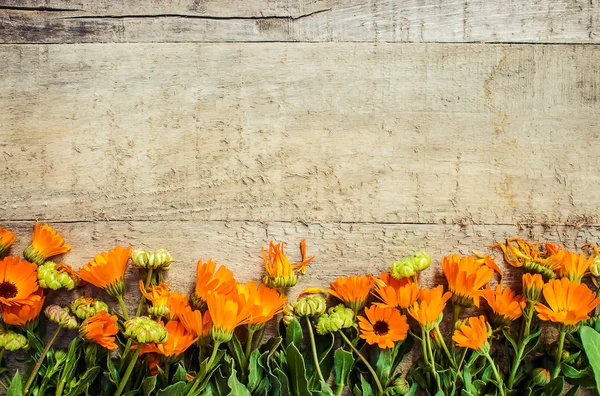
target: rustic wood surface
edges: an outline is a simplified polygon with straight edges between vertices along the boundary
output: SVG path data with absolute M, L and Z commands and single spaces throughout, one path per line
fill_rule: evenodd
M 533 1 L 455 0 L 389 0 L 385 1 L 363 0 L 292 0 L 260 1 L 185 0 L 171 1 L 154 0 L 94 1 L 49 0 L 1 0 L 0 5 L 0 43 L 82 43 L 105 42 L 193 42 L 304 41 L 317 42 L 330 41 L 419 42 L 486 42 L 599 43 L 600 6 L 597 0 L 541 0 Z

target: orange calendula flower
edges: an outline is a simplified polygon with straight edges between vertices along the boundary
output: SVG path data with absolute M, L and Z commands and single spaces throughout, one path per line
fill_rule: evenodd
M 188 331 L 192 333 L 202 341 L 207 339 L 210 333 L 212 322 L 209 311 L 203 313 L 198 310 L 193 310 L 188 306 L 178 312 L 178 318 Z
M 56 232 L 54 228 L 47 224 L 42 226 L 38 221 L 34 225 L 34 229 L 31 244 L 24 250 L 23 255 L 26 260 L 39 265 L 43 264 L 46 259 L 50 257 L 68 252 L 72 247 L 66 244 L 62 236 Z
M 355 313 L 364 307 L 372 287 L 375 281 L 371 275 L 361 276 L 339 277 L 335 279 L 333 283 L 330 283 L 329 293 L 342 301 L 348 307 L 353 309 Z
M 118 347 L 115 341 L 115 336 L 119 331 L 119 330 L 116 324 L 118 319 L 116 315 L 109 315 L 106 311 L 102 310 L 93 316 L 83 321 L 80 327 L 80 335 L 87 340 L 100 345 L 110 350 L 116 350 Z
M 421 288 L 418 300 L 408 309 L 408 313 L 418 322 L 425 331 L 430 331 L 439 325 L 443 316 L 443 311 L 447 302 L 452 296 L 451 292 L 444 292 L 444 286 L 440 285 L 430 290 Z
M 565 277 L 560 280 L 550 280 L 543 288 L 543 294 L 546 301 L 547 305 L 537 303 L 535 308 L 538 313 L 538 318 L 545 321 L 550 321 L 558 324 L 560 330 L 571 331 L 577 329 L 581 321 L 589 319 L 589 314 L 600 302 L 600 297 L 598 297 L 584 284 L 576 280 L 571 281 Z
M 398 289 L 410 283 L 414 283 L 412 278 L 406 278 L 398 279 L 394 277 L 388 272 L 381 272 L 379 279 L 374 280 L 378 286 L 390 286 L 397 290 Z
M 281 289 L 294 286 L 297 282 L 298 278 L 295 272 L 297 270 L 303 274 L 305 273 L 306 267 L 315 257 L 306 258 L 306 243 L 304 239 L 301 243 L 301 249 L 302 261 L 296 265 L 292 265 L 290 261 L 285 255 L 283 242 L 276 244 L 270 240 L 268 255 L 265 252 L 264 246 L 261 251 L 267 275 L 263 278 L 263 283 L 272 288 L 277 289 Z
M 213 293 L 208 295 L 207 303 L 209 312 L 213 323 L 211 330 L 211 336 L 215 342 L 222 343 L 230 341 L 233 335 L 234 329 L 238 326 L 248 324 L 250 313 L 246 306 L 239 301 L 235 293 L 227 295 Z
M 524 296 L 527 301 L 536 302 L 540 300 L 541 295 L 544 284 L 541 274 L 535 274 L 525 273 L 522 278 L 523 288 L 523 292 Z
M 18 257 L 14 256 L 8 256 L 0 261 L 0 303 L 7 306 L 18 305 L 31 305 L 41 299 L 40 295 L 34 294 L 38 289 L 38 284 L 37 265 L 22 260 Z
M 131 247 L 126 248 L 118 246 L 106 252 L 103 252 L 97 255 L 79 270 L 79 275 L 82 279 L 91 284 L 106 291 L 110 295 L 114 297 L 118 297 L 122 296 L 124 289 L 124 275 L 128 264 Z
M 235 289 L 237 283 L 233 276 L 233 272 L 226 267 L 222 265 L 215 271 L 217 263 L 209 259 L 205 264 L 202 260 L 198 260 L 197 267 L 196 288 L 190 298 L 193 305 L 197 309 L 205 310 L 206 306 L 207 296 L 211 293 L 227 294 L 231 292 Z
M 30 302 L 22 305 L 14 305 L 2 307 L 1 312 L 4 323 L 17 326 L 28 326 L 35 327 L 36 320 L 40 314 L 46 298 L 43 295 L 43 289 L 39 289 L 29 296 Z
M 164 343 L 152 344 L 142 344 L 142 353 L 156 353 L 161 358 L 165 359 L 168 363 L 177 360 L 179 356 L 187 350 L 198 339 L 195 335 L 187 331 L 185 326 L 181 322 L 175 321 L 169 321 L 165 326 L 168 334 L 168 338 Z
M 498 327 L 510 326 L 512 322 L 522 316 L 522 310 L 525 306 L 525 302 L 522 296 L 517 294 L 508 287 L 502 289 L 500 284 L 497 286 L 495 290 L 492 289 L 488 286 L 483 293 L 483 297 L 488 303 L 493 312 L 492 315 L 492 322 Z
M 403 309 L 410 307 L 417 299 L 419 294 L 419 287 L 414 283 L 409 283 L 396 289 L 392 286 L 381 286 L 378 282 L 375 287 L 375 295 L 382 301 L 374 304 L 383 308 L 388 307 L 393 308 L 397 307 Z
M 177 320 L 179 313 L 180 313 L 187 308 L 191 306 L 187 298 L 184 294 L 176 292 L 170 292 L 167 302 L 168 309 L 167 316 L 168 320 L 172 321 L 173 320 Z
M 568 251 L 564 251 L 561 258 L 561 266 L 558 272 L 559 272 L 560 276 L 569 278 L 571 280 L 581 280 L 584 275 L 588 270 L 596 257 L 592 255 L 588 257 L 583 252 L 579 254 Z
M 167 315 L 169 311 L 168 301 L 170 296 L 169 285 L 162 283 L 158 286 L 153 285 L 148 288 L 148 291 L 144 286 L 144 284 L 140 279 L 139 284 L 140 290 L 142 294 L 145 298 L 151 302 L 151 305 L 148 309 L 148 313 L 152 316 L 157 317 L 161 317 Z
M 262 328 L 267 321 L 271 320 L 274 316 L 282 311 L 287 299 L 287 295 L 281 295 L 276 289 L 272 289 L 263 284 L 258 284 L 249 280 L 245 285 L 237 285 L 237 291 L 239 303 L 245 306 L 249 311 L 248 326 L 255 331 Z
M 367 343 L 372 345 L 377 344 L 381 349 L 392 348 L 396 342 L 405 339 L 409 328 L 406 316 L 401 314 L 396 308 L 382 308 L 374 305 L 365 309 L 365 313 L 366 317 L 358 316 L 360 332 L 360 337 L 366 340 Z
M 455 331 L 452 338 L 456 343 L 457 346 L 471 349 L 482 355 L 488 354 L 490 347 L 488 340 L 488 326 L 484 316 L 480 316 L 478 317 L 471 317 Z
M 551 279 L 556 277 L 555 272 L 559 270 L 561 265 L 561 258 L 564 251 L 559 246 L 548 243 L 545 244 L 546 252 L 540 250 L 539 243 L 534 245 L 519 238 L 506 239 L 506 244 L 497 243 L 489 247 L 492 248 L 498 247 L 502 250 L 505 262 L 512 266 L 517 267 L 523 267 L 527 272 L 538 273 L 546 277 Z
M 448 282 L 448 287 L 453 294 L 452 299 L 453 304 L 464 307 L 479 306 L 479 298 L 482 293 L 481 288 L 487 284 L 492 278 L 494 271 L 489 267 L 480 261 L 471 256 L 465 257 L 460 257 L 457 253 L 443 258 L 442 263 L 443 272 Z
M 16 240 L 16 236 L 9 230 L 0 226 L 0 255 L 1 255 L 10 248 L 15 241 Z

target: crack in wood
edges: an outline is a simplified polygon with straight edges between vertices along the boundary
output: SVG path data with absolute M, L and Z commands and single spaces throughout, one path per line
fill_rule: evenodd
M 58 8 L 41 6 L 37 7 L 18 6 L 14 6 L 0 5 L 0 10 L 28 11 L 33 12 L 80 12 L 85 10 L 80 9 L 64 8 Z

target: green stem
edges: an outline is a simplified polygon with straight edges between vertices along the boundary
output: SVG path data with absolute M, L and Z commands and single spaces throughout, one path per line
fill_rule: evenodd
M 64 387 L 66 382 L 64 378 L 63 380 L 62 378 L 58 381 L 58 385 L 55 392 L 55 396 L 61 396 L 63 393 Z
M 165 364 L 165 370 L 164 372 L 167 383 L 167 384 L 171 383 L 169 382 L 170 372 L 170 365 L 167 361 Z
M 53 335 L 49 341 L 46 345 L 39 358 L 31 373 L 29 378 L 23 389 L 23 395 L 27 394 L 29 388 L 33 382 L 42 364 L 44 359 L 50 348 L 60 332 L 63 326 L 58 326 Z
M 501 396 L 505 396 L 505 393 L 503 384 L 502 379 L 499 373 L 493 360 L 489 354 L 489 352 L 484 355 L 486 357 L 490 364 L 492 368 L 493 372 L 498 384 L 498 388 L 500 395 Z
M 212 353 L 210 357 L 206 368 L 206 372 L 203 374 L 205 375 L 211 371 L 212 365 L 217 354 L 220 343 L 220 342 L 215 341 L 214 344 Z M 187 396 L 189 396 L 193 395 L 197 388 L 203 378 L 200 377 L 201 372 L 199 370 L 198 374 L 194 380 L 193 379 L 194 383 L 190 390 L 188 391 Z M 200 364 L 202 363 L 201 361 Z
M 338 333 L 356 354 L 359 358 L 366 366 L 370 372 L 375 382 L 378 389 L 380 395 L 384 395 L 384 391 L 380 381 L 376 373 L 372 367 L 366 359 L 362 355 L 342 331 L 340 330 Z
M 462 308 L 460 305 L 453 304 L 453 316 L 451 328 L 451 333 L 453 334 Z M 454 343 L 452 343 L 452 352 L 455 352 L 456 348 Z
M 458 372 L 456 373 L 461 373 L 461 368 L 464 362 L 466 355 L 468 351 L 468 348 L 464 348 L 462 355 L 456 370 Z
M 511 390 L 514 384 L 514 382 L 518 368 L 520 364 L 520 362 L 523 356 L 525 346 L 521 340 L 519 343 L 517 352 L 514 363 L 511 370 L 508 380 L 507 385 L 508 390 Z
M 1 348 L 3 349 L 0 349 L 0 368 L 1 366 L 3 357 L 5 352 L 5 348 Z
M 305 318 L 307 325 L 312 352 L 312 354 L 316 371 L 321 382 L 326 384 L 327 383 L 323 376 L 320 366 L 317 352 L 316 348 L 316 344 L 313 331 L 311 322 L 309 317 L 305 315 Z M 332 391 L 328 392 L 333 395 Z
M 142 350 L 142 345 L 138 345 L 138 346 L 134 352 L 128 365 L 124 375 L 121 380 L 117 389 L 114 396 L 120 396 L 124 389 L 134 368 L 140 354 Z
M 264 335 L 265 329 L 265 327 L 263 326 L 260 331 L 259 334 L 258 341 L 257 339 L 256 347 L 259 348 L 261 346 Z
M 558 348 L 556 358 L 555 356 L 555 361 L 556 365 L 553 372 L 552 378 L 555 379 L 558 375 L 560 372 L 561 363 L 564 344 L 566 333 L 565 331 L 560 331 L 559 338 Z
M 443 349 L 446 355 L 454 367 L 456 368 L 456 363 L 455 358 L 450 352 L 440 331 L 439 327 L 438 325 L 435 329 L 442 346 Z
M 143 284 L 144 288 L 148 288 L 151 283 L 153 272 L 153 268 L 149 268 L 147 272 L 146 282 Z M 136 311 L 136 315 L 134 316 L 140 316 L 142 311 L 145 300 L 144 296 L 142 295 Z
M 430 367 L 436 381 L 437 386 L 439 391 L 442 391 L 441 382 L 438 374 L 435 367 L 435 360 L 433 355 L 431 343 L 431 339 L 429 334 L 428 332 L 424 335 L 426 336 L 425 341 L 426 339 L 427 350 L 430 360 Z
M 129 318 L 126 306 L 123 299 L 122 295 L 119 295 L 116 297 L 122 310 L 123 316 L 125 320 L 128 320 Z
M 123 354 L 121 357 L 121 359 L 119 365 L 119 372 L 121 371 L 123 367 L 127 357 L 131 349 L 132 343 L 132 339 L 130 338 L 129 337 L 124 348 Z
M 0 385 L 5 389 L 3 390 L 8 391 L 8 388 L 6 384 L 4 384 L 4 382 L 0 380 Z
M 253 328 L 248 327 L 248 337 L 245 349 L 245 356 L 246 366 L 248 365 L 250 354 L 251 354 L 253 337 L 256 330 L 252 329 Z

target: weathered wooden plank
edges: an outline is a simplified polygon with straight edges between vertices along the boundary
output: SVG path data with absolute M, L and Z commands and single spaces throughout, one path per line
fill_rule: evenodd
M 88 220 L 92 219 L 149 220 L 362 221 L 410 223 L 597 223 L 600 158 L 599 46 L 546 46 L 347 44 L 179 44 L 107 45 L 0 46 L 3 72 L 0 76 L 0 181 L 0 219 Z
M 167 2 L 138 0 L 115 1 L 21 0 L 4 0 L 0 6 L 0 42 L 9 43 L 158 42 L 286 41 L 449 42 L 472 42 L 599 43 L 599 2 L 584 0 L 544 0 L 532 2 L 478 0 L 428 0 L 416 2 L 410 0 L 360 1 L 345 0 L 301 1 L 281 0 L 268 2 L 257 0 L 238 2 L 184 0 Z

